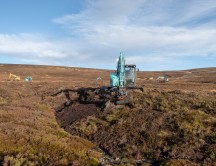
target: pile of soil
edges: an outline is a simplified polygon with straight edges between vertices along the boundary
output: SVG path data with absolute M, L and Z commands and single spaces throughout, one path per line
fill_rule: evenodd
M 215 163 L 216 145 L 216 101 L 216 94 L 211 94 L 189 93 L 178 91 L 169 91 L 147 90 L 143 92 L 137 91 L 133 91 L 133 104 L 129 106 L 116 106 L 112 103 L 108 102 L 103 105 L 96 105 L 94 100 L 91 97 L 87 99 L 88 103 L 75 102 L 61 109 L 56 109 L 56 118 L 61 127 L 71 134 L 81 136 L 95 143 L 97 147 L 103 150 L 105 154 L 113 158 L 118 159 L 119 163 L 128 163 L 132 164 L 139 163 L 148 163 L 153 165 L 174 163 L 193 164 L 211 164 Z M 69 92 L 69 96 L 73 96 L 73 94 Z M 61 107 L 66 105 L 64 103 Z
M 100 111 L 94 104 L 82 104 L 80 105 L 72 105 L 68 107 L 65 107 L 63 110 L 59 111 L 56 112 L 56 117 L 61 127 L 67 130 L 68 130 L 69 125 L 70 125 L 76 122 L 79 122 L 81 119 L 86 118 L 89 116 L 98 115 Z

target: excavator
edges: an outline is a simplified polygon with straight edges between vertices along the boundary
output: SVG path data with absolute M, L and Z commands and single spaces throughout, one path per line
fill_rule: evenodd
M 132 101 L 132 93 L 128 92 L 131 90 L 136 89 L 143 91 L 143 87 L 137 87 L 136 84 L 136 80 L 137 76 L 136 71 L 136 65 L 132 64 L 125 64 L 124 54 L 121 51 L 118 59 L 117 66 L 117 70 L 114 72 L 110 73 L 110 84 L 109 86 L 105 86 L 98 88 L 81 88 L 73 90 L 71 89 L 62 89 L 56 93 L 51 96 L 56 96 L 59 94 L 63 93 L 68 101 L 65 104 L 65 106 L 73 105 L 72 104 L 77 102 L 83 104 L 90 104 L 94 103 L 96 105 L 105 105 L 105 103 L 109 101 L 115 104 L 116 105 L 124 105 L 128 104 L 129 105 Z M 71 98 L 73 95 L 73 99 Z
M 9 79 L 8 77 L 9 80 L 20 81 L 20 76 L 15 75 L 11 73 L 9 75 Z
M 117 68 L 116 72 L 112 73 L 110 73 L 110 85 L 109 87 L 105 87 L 105 89 L 101 88 L 100 90 L 104 91 L 102 93 L 108 92 L 110 95 L 114 95 L 115 99 L 115 104 L 119 105 L 131 103 L 131 95 L 128 94 L 128 90 L 131 89 L 138 89 L 142 91 L 143 91 L 143 88 L 141 87 L 137 87 L 136 84 L 137 73 L 136 72 L 136 65 L 134 64 L 125 64 L 125 61 L 124 56 L 122 52 L 120 52 L 120 56 L 119 56 L 117 64 Z

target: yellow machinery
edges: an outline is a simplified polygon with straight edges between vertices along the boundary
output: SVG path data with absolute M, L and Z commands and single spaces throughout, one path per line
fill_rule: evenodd
M 20 76 L 17 76 L 11 73 L 9 75 L 9 80 L 20 81 Z

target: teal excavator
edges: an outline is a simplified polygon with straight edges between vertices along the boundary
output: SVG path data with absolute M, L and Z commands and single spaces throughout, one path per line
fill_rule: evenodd
M 68 101 L 67 101 L 66 105 L 70 105 L 77 102 L 84 104 L 91 104 L 93 103 L 99 106 L 109 101 L 115 103 L 113 104 L 120 105 L 131 104 L 132 102 L 132 94 L 131 89 L 138 89 L 142 91 L 143 91 L 143 87 L 137 87 L 136 84 L 136 80 L 137 76 L 136 71 L 136 65 L 132 64 L 125 64 L 125 61 L 123 53 L 121 51 L 117 64 L 117 70 L 114 72 L 110 73 L 110 84 L 109 86 L 105 86 L 98 88 L 81 88 L 73 90 L 69 89 L 63 89 L 58 92 L 55 94 L 53 94 L 54 96 L 58 94 L 63 92 L 65 95 Z M 70 93 L 74 93 L 75 98 L 72 99 Z
M 125 60 L 122 52 L 120 52 L 120 54 L 117 65 L 117 71 L 115 73 L 111 73 L 110 76 L 110 86 L 113 87 L 117 86 L 122 88 L 124 87 L 131 86 L 135 86 L 136 82 L 136 65 L 131 65 L 125 64 Z
M 110 84 L 109 91 L 114 92 L 115 92 L 116 99 L 116 103 L 117 105 L 122 104 L 126 104 L 130 102 L 131 98 L 127 91 L 129 89 L 139 89 L 143 90 L 142 88 L 138 87 L 136 87 L 136 76 L 137 78 L 136 71 L 136 65 L 132 64 L 125 64 L 125 61 L 124 56 L 122 52 L 120 52 L 120 55 L 117 64 L 117 69 L 115 73 L 110 73 Z

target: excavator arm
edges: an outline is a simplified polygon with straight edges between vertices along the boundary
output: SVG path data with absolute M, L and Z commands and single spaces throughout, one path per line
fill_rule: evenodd
M 9 75 L 9 80 L 20 81 L 20 76 L 17 76 L 11 73 Z

